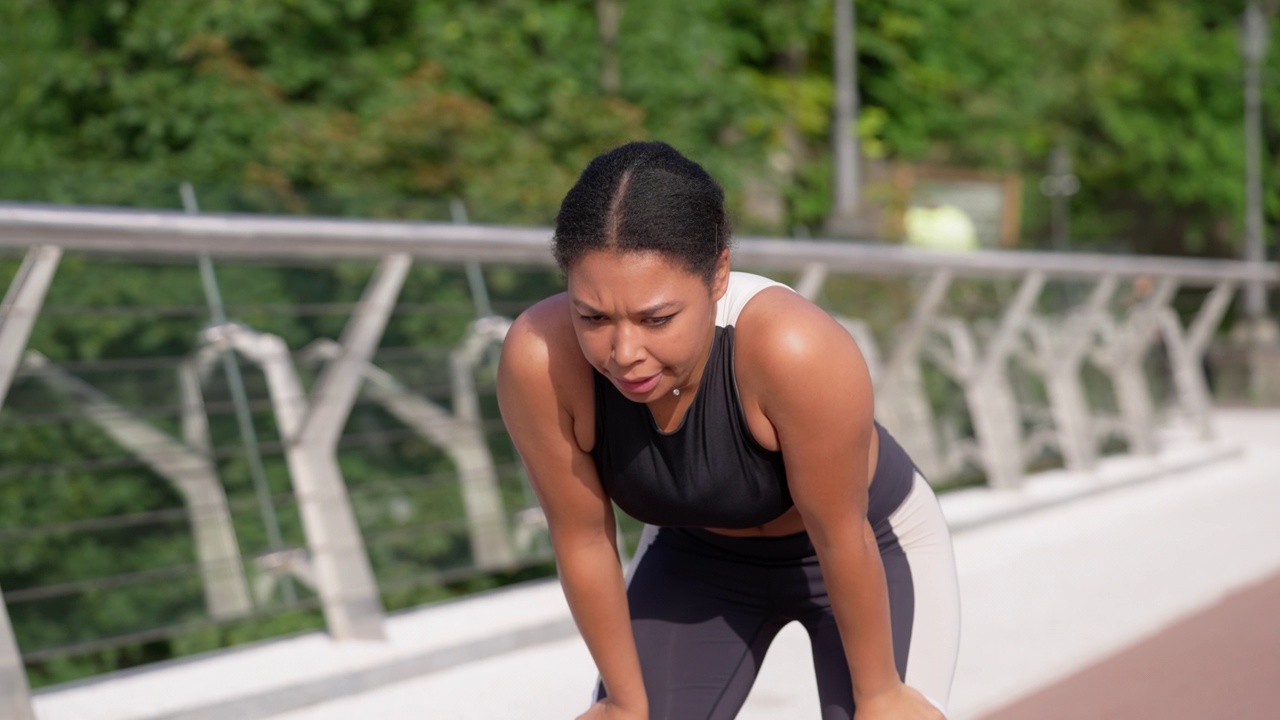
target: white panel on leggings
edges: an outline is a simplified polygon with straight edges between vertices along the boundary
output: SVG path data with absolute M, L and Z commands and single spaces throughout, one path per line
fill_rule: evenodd
M 891 514 L 888 521 L 907 558 L 914 589 L 915 607 L 905 683 L 922 693 L 945 713 L 958 656 L 960 624 L 959 588 L 949 528 L 927 480 L 917 472 L 914 476 L 912 489 L 900 507 Z

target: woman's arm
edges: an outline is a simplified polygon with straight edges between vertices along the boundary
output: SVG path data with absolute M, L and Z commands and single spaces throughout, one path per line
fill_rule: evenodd
M 554 298 L 534 307 L 516 320 L 506 338 L 498 373 L 498 398 L 504 422 L 524 462 L 535 493 L 546 515 L 564 593 L 577 625 L 608 689 L 609 703 L 627 712 L 627 717 L 647 717 L 647 702 L 630 622 L 624 578 L 619 564 L 612 504 L 602 489 L 591 456 L 580 447 L 572 408 L 590 407 L 590 368 L 580 356 L 563 304 L 557 309 Z M 566 319 L 558 330 L 556 312 Z
M 869 372 L 853 338 L 821 309 L 792 293 L 778 292 L 751 309 L 751 330 L 741 332 L 746 372 L 761 410 L 773 425 L 784 459 L 791 493 L 816 550 L 850 668 L 854 695 L 860 720 L 871 717 L 932 718 L 941 717 L 927 701 L 902 685 L 895 666 L 886 581 L 875 535 L 867 520 L 869 455 L 873 431 L 874 406 Z

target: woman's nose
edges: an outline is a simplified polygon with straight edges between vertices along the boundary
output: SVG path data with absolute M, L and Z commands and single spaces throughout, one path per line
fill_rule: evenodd
M 614 362 L 621 366 L 631 366 L 643 359 L 644 353 L 642 343 L 637 330 L 629 325 L 621 323 L 615 330 L 612 351 Z

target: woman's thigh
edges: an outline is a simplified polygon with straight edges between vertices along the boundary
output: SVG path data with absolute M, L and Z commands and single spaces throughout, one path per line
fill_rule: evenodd
M 876 529 L 889 597 L 895 663 L 904 683 L 919 691 L 943 708 L 947 705 L 958 652 L 960 615 L 958 587 L 949 531 L 931 489 L 922 476 L 916 474 L 911 492 L 901 506 Z M 852 683 L 843 645 L 829 604 L 825 602 L 801 619 L 811 639 L 824 720 L 846 720 L 853 716 Z
M 628 593 L 633 628 L 652 720 L 725 720 L 735 717 L 750 691 L 767 648 L 782 626 L 782 620 L 772 617 L 763 603 L 755 600 L 762 584 L 749 567 L 692 552 L 686 543 L 666 543 L 660 536 L 636 558 L 629 572 Z M 604 696 L 605 688 L 597 686 L 597 698 Z

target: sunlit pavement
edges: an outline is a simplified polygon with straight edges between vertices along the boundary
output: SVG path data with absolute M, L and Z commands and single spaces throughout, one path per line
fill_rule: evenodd
M 1109 460 L 1093 475 L 1054 472 L 1037 475 L 1019 492 L 968 491 L 944 495 L 943 508 L 953 525 L 963 604 L 962 649 L 950 705 L 952 719 L 975 718 L 1122 649 L 1238 589 L 1280 570 L 1280 411 L 1222 410 L 1216 415 L 1217 442 L 1206 444 L 1169 432 L 1157 458 Z M 271 642 L 38 693 L 35 703 L 40 720 L 155 718 L 322 720 L 373 717 L 382 720 L 414 719 L 571 718 L 585 709 L 595 674 L 590 658 L 574 633 L 556 583 L 541 582 L 397 615 L 388 621 L 389 642 L 338 644 L 319 634 Z M 817 700 L 805 634 L 792 624 L 775 641 L 740 719 L 817 718 Z

